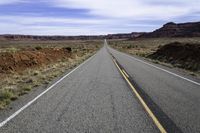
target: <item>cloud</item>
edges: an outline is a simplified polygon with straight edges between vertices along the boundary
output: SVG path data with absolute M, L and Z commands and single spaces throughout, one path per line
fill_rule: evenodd
M 90 25 L 107 24 L 107 23 L 112 20 L 106 19 L 90 19 L 84 18 L 86 19 L 82 18 L 71 18 L 55 17 L 49 17 L 33 16 L 14 16 L 7 15 L 3 16 L 0 16 L 0 21 L 15 23 L 23 25 L 32 25 L 44 23 L 49 23 L 47 24 L 51 23 L 54 24 L 52 23 L 69 24 L 80 24 L 85 25 L 83 24 Z
M 29 26 L 14 24 L 4 23 L 0 22 L 0 30 L 1 28 L 0 34 L 16 34 L 35 35 L 104 35 L 114 33 L 129 33 L 133 32 L 133 30 L 133 28 L 129 28 L 117 27 L 109 27 L 109 25 L 106 29 L 105 27 L 88 26 L 82 27 L 84 26 L 79 27 L 71 26 L 47 26 L 49 25 L 44 26 L 38 25 L 40 26 L 35 25 Z M 141 29 L 136 29 L 134 31 L 138 31 Z
M 125 18 L 134 17 L 140 19 L 161 19 L 165 20 L 184 15 L 190 13 L 195 10 L 199 10 L 200 2 L 197 1 L 199 0 L 170 0 L 166 2 L 167 1 L 153 0 L 103 0 L 51 0 L 52 4 L 58 6 L 58 7 L 71 8 L 84 9 L 88 9 L 90 14 L 92 15 L 96 15 L 108 17 L 121 18 Z
M 114 22 L 111 21 L 113 20 L 95 19 L 90 19 L 72 18 L 52 17 L 24 16 L 11 16 L 8 15 L 4 16 L 0 16 L 0 30 L 1 28 L 0 34 L 25 34 L 46 35 L 81 35 L 104 34 L 107 32 L 100 26 L 103 25 L 108 25 Z
M 107 19 L 97 18 L 71 18 L 53 17 L 23 16 L 11 16 L 8 15 L 4 16 L 0 16 L 0 34 L 25 34 L 46 35 L 92 35 L 96 34 L 96 35 L 112 33 L 122 33 L 136 31 L 140 31 L 141 29 L 139 28 L 146 28 L 144 29 L 149 30 L 154 29 L 155 25 L 149 24 L 145 24 L 133 23 L 126 20 Z
M 0 0 L 0 5 L 14 4 L 15 3 L 26 2 L 23 0 Z
M 89 35 L 100 34 L 104 34 L 105 32 L 94 30 L 96 29 L 86 28 L 82 27 L 82 28 L 62 26 L 47 26 L 49 25 L 43 26 L 39 26 L 35 25 L 29 26 L 14 24 L 0 23 L 0 30 L 1 28 L 0 34 L 18 34 L 35 35 Z
M 0 0 L 1 13 L 0 14 L 0 34 L 12 33 L 17 34 L 35 34 L 42 35 L 40 34 L 55 35 L 77 35 L 86 34 L 90 35 L 95 34 L 122 33 L 137 31 L 151 31 L 159 27 L 163 24 L 169 21 L 179 22 L 194 21 L 199 20 L 200 8 L 200 4 L 199 0 L 169 0 L 165 1 L 159 0 L 39 0 L 35 1 L 29 0 Z M 12 4 L 14 5 L 7 5 Z

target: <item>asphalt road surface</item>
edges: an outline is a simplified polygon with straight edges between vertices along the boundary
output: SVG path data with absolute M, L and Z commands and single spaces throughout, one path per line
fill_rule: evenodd
M 79 133 L 96 133 L 122 132 L 126 132 L 128 133 L 133 132 L 137 133 L 142 132 L 158 132 L 157 128 L 145 112 L 123 79 L 118 71 L 105 47 L 104 47 L 89 61 L 63 80 L 35 102 L 6 124 L 0 128 L 0 133 L 34 133 L 38 132 L 45 133 L 56 133 L 60 132 L 64 133 L 68 132 L 73 133 L 81 132 Z
M 113 61 L 113 59 L 110 53 L 114 56 L 122 67 L 126 70 L 130 77 L 132 82 L 138 90 L 144 100 L 166 130 L 168 132 L 175 132 L 196 133 L 200 132 L 200 85 L 194 83 L 161 70 L 141 62 L 132 57 L 109 48 L 105 42 L 104 47 L 94 56 L 88 61 L 69 74 L 54 85 L 47 91 L 22 109 L 14 113 L 14 115 L 5 120 L 0 118 L 0 133 L 55 133 L 59 132 L 64 133 L 68 132 L 71 133 L 108 133 L 112 132 L 135 133 L 155 133 L 160 132 L 158 128 L 149 115 L 145 110 L 129 86 L 120 73 Z
M 200 81 L 197 79 L 189 79 L 193 78 L 186 75 L 181 76 L 181 73 L 177 72 L 173 70 L 166 70 L 169 68 L 164 68 L 160 66 L 153 64 L 147 62 L 137 58 L 138 57 L 133 57 L 110 48 L 108 48 L 113 55 L 131 77 L 135 85 L 141 90 L 141 94 L 150 107 L 163 125 L 169 132 L 173 132 L 196 133 L 200 133 Z M 170 72 L 173 71 L 173 73 Z M 175 74 L 178 73 L 178 75 Z

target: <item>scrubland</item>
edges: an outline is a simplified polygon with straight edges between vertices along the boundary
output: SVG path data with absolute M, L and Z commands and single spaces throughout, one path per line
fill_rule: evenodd
M 174 67 L 182 69 L 184 71 L 190 73 L 188 74 L 199 76 L 200 70 L 200 38 L 194 37 L 192 38 L 143 38 L 132 40 L 110 40 L 108 41 L 110 46 L 120 51 L 125 52 L 129 54 L 142 57 L 147 60 L 164 65 L 168 67 Z
M 0 41 L 0 79 L 1 77 L 0 84 L 0 109 L 4 109 L 11 102 L 17 99 L 21 96 L 26 94 L 32 90 L 37 88 L 41 86 L 46 86 L 50 83 L 56 78 L 60 77 L 62 74 L 78 65 L 91 56 L 96 53 L 96 51 L 102 47 L 102 41 L 98 40 L 86 41 L 79 40 L 73 41 L 38 41 L 23 40 L 19 41 Z

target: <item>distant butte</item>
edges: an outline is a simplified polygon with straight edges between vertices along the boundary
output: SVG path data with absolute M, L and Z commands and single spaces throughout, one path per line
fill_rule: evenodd
M 200 22 L 195 22 L 183 23 L 177 24 L 173 22 L 170 22 L 162 26 L 161 28 L 149 33 L 142 34 L 140 37 L 141 38 L 152 38 L 169 37 L 200 37 Z

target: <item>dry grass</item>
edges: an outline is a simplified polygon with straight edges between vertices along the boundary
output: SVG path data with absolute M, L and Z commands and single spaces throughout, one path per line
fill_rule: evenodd
M 52 48 L 56 47 L 57 48 L 68 47 L 72 47 L 74 50 L 82 48 L 83 49 L 94 49 L 96 47 L 98 48 L 101 44 L 102 46 L 102 40 L 93 40 L 89 41 L 79 40 L 56 41 L 39 41 L 35 40 L 29 41 L 23 40 L 25 41 L 0 41 L 0 52 L 5 51 L 9 51 L 18 50 L 22 49 L 22 50 L 26 48 Z
M 35 68 L 33 69 L 28 69 L 21 72 L 14 72 L 7 74 L 0 74 L 0 78 L 2 78 L 2 80 L 0 80 L 0 109 L 4 109 L 6 106 L 10 104 L 10 102 L 15 100 L 19 97 L 28 93 L 33 89 L 35 89 L 39 87 L 40 86 L 44 86 L 48 85 L 51 81 L 60 76 L 65 72 L 70 69 L 71 69 L 81 63 L 88 58 L 94 54 L 102 45 L 102 41 L 74 41 L 66 42 L 68 41 L 53 42 L 49 42 L 45 41 L 40 44 L 42 42 L 37 42 L 33 41 L 35 42 L 29 42 L 29 44 L 30 45 L 26 45 L 28 42 L 20 42 L 20 45 L 16 42 L 6 42 L 0 43 L 0 52 L 14 52 L 17 50 L 21 50 L 32 47 L 34 48 L 53 47 L 68 47 L 72 48 L 72 52 L 74 56 L 70 58 L 60 60 L 44 66 Z M 10 45 L 8 45 L 4 43 L 8 43 Z M 17 46 L 15 46 L 15 43 L 17 43 Z M 55 44 L 58 43 L 58 45 Z M 15 50 L 10 50 L 13 49 Z
M 149 38 L 151 39 L 146 39 L 128 40 L 109 40 L 109 45 L 112 47 L 124 52 L 128 52 L 127 53 L 140 56 L 145 57 L 151 54 L 157 50 L 158 48 L 162 46 L 176 41 L 181 42 L 196 43 L 200 43 L 200 38 Z
M 180 68 L 184 71 L 192 75 L 199 76 L 200 74 L 200 72 L 196 71 L 193 71 L 189 69 L 185 69 L 181 66 L 176 65 L 178 64 L 172 64 L 169 62 L 165 62 L 160 60 L 150 59 L 149 56 L 150 55 L 160 48 L 160 47 L 170 43 L 177 42 L 187 43 L 200 44 L 200 38 L 152 38 L 150 39 L 146 39 L 128 40 L 109 40 L 108 42 L 110 46 L 120 51 L 125 52 L 130 54 L 139 56 L 144 57 L 148 60 L 153 62 L 159 64 L 169 67 L 176 67 Z

